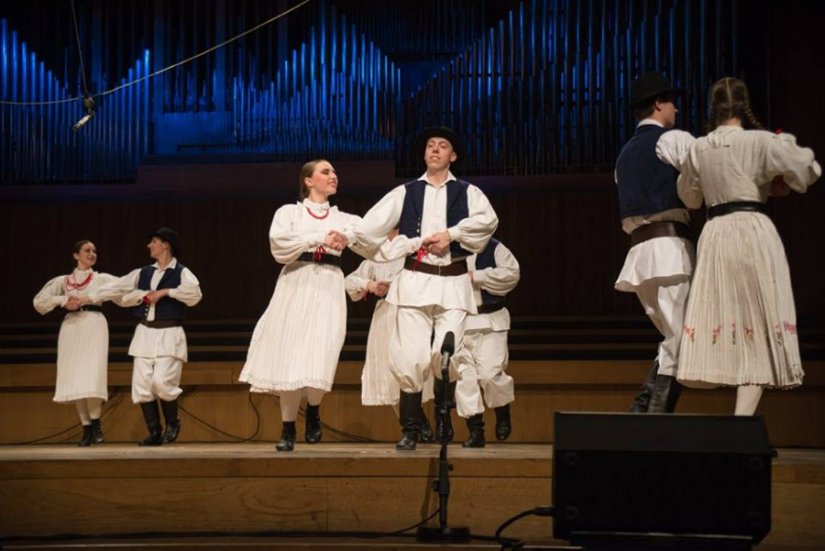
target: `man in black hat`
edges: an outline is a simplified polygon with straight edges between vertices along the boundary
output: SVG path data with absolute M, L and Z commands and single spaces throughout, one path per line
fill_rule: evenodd
M 617 160 L 615 172 L 623 230 L 631 236 L 631 247 L 615 286 L 617 290 L 636 293 L 646 313 L 664 338 L 658 348 L 658 355 L 630 411 L 660 413 L 673 411 L 680 392 L 675 376 L 685 309 L 695 257 L 695 250 L 688 231 L 689 215 L 677 194 L 677 179 L 682 160 L 694 138 L 687 132 L 673 129 L 677 112 L 674 102 L 682 90 L 673 88 L 665 78 L 654 72 L 647 72 L 632 83 L 630 91 L 630 107 L 638 124 L 635 134 L 623 148 Z
M 155 263 L 135 270 L 99 291 L 101 297 L 122 296 L 121 304 L 134 304 L 134 314 L 139 320 L 128 353 L 134 358 L 132 385 L 132 400 L 141 406 L 149 434 L 140 444 L 146 446 L 158 446 L 164 443 L 173 443 L 177 438 L 181 427 L 177 401 L 182 392 L 180 385 L 183 363 L 187 361 L 186 337 L 182 325 L 187 308 L 196 305 L 202 298 L 198 280 L 193 273 L 178 260 L 180 249 L 177 233 L 164 226 L 152 233 L 147 247 Z M 162 433 L 158 399 L 167 425 Z
M 400 420 L 404 437 L 395 445 L 398 450 L 414 450 L 419 436 L 419 424 L 423 384 L 431 370 L 435 371 L 437 405 L 441 395 L 442 385 L 447 384 L 448 401 L 454 395 L 460 417 L 482 420 L 483 405 L 474 369 L 464 369 L 468 364 L 462 344 L 465 316 L 477 312 L 471 279 L 468 274 L 466 257 L 484 250 L 498 224 L 498 217 L 480 188 L 453 176 L 450 165 L 464 159 L 463 143 L 450 128 L 438 127 L 425 129 L 416 139 L 416 152 L 425 160 L 426 172 L 416 180 L 397 187 L 376 204 L 365 216 L 360 227 L 355 229 L 358 244 L 373 250 L 383 243 L 391 229 L 399 226 L 400 234 L 382 249 L 377 259 L 390 260 L 406 256 L 404 268 L 390 287 L 386 300 L 397 307 L 396 329 L 390 340 L 393 374 L 400 385 Z M 440 363 L 442 342 L 448 332 L 454 333 L 455 347 L 451 365 L 451 383 L 441 381 Z M 442 425 L 438 415 L 436 433 L 452 434 L 451 427 Z

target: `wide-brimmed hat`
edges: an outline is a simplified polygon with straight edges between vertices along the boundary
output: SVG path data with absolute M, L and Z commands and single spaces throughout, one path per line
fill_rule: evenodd
M 422 130 L 415 139 L 414 148 L 417 158 L 423 159 L 427 142 L 432 138 L 437 137 L 445 139 L 450 142 L 456 155 L 457 159 L 453 164 L 457 164 L 465 159 L 465 151 L 463 142 L 453 130 L 447 127 L 430 127 Z
M 632 82 L 630 86 L 630 97 L 629 106 L 632 108 L 643 104 L 658 97 L 676 96 L 684 93 L 684 89 L 672 87 L 669 81 L 664 77 L 658 73 L 650 71 L 643 74 L 637 79 Z
M 150 239 L 156 237 L 169 244 L 173 256 L 179 258 L 180 254 L 179 238 L 177 233 L 173 230 L 167 227 L 162 227 L 151 233 L 149 237 Z

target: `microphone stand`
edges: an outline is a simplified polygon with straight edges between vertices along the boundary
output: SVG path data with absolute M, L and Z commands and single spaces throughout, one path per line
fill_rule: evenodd
M 448 433 L 446 429 L 452 403 L 447 401 L 447 389 L 449 382 L 449 362 L 454 346 L 447 346 L 448 337 L 453 337 L 452 333 L 448 333 L 442 351 L 441 377 L 444 384 L 441 385 L 441 406 L 437 413 L 441 418 L 441 445 L 439 457 L 439 467 L 438 478 L 433 481 L 433 490 L 438 492 L 439 498 L 439 527 L 421 526 L 417 529 L 417 542 L 428 542 L 465 543 L 471 541 L 471 535 L 468 527 L 449 527 L 447 522 L 448 516 L 448 502 L 450 491 L 449 472 L 453 469 L 448 460 Z M 449 339 L 451 345 L 454 339 Z

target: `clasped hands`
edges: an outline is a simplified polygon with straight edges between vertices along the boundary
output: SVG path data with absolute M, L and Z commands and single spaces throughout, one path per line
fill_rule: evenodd
M 85 295 L 78 295 L 74 296 L 70 296 L 67 300 L 63 307 L 68 311 L 77 311 L 83 306 L 91 303 L 91 299 Z
M 442 256 L 448 252 L 451 241 L 449 233 L 446 231 L 441 231 L 424 238 L 421 243 L 421 248 L 427 250 L 427 252 L 436 256 Z
M 390 283 L 387 281 L 369 281 L 367 284 L 367 291 L 372 294 L 378 297 L 384 297 L 387 293 L 389 289 Z
M 340 251 L 344 250 L 349 244 L 348 238 L 342 233 L 335 230 L 329 230 L 326 235 L 323 246 L 330 249 Z

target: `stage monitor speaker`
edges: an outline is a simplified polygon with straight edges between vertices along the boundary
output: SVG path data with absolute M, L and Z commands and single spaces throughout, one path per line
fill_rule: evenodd
M 707 543 L 707 549 L 722 549 L 725 541 L 759 543 L 771 528 L 771 462 L 773 454 L 763 417 L 591 413 L 556 412 L 555 418 L 554 466 L 552 484 L 555 538 L 580 544 L 617 538 L 644 540 L 676 538 Z

